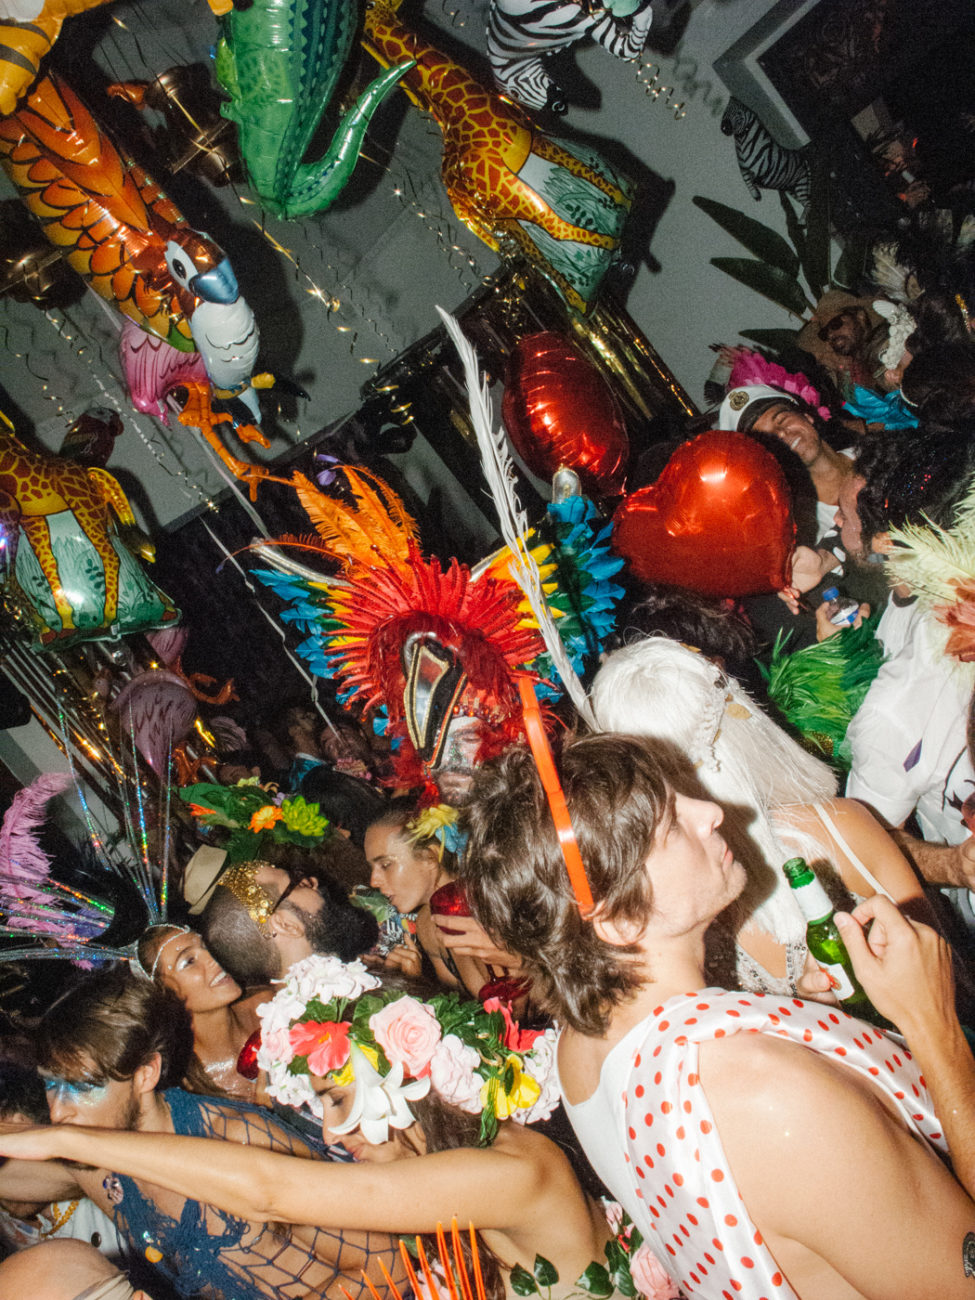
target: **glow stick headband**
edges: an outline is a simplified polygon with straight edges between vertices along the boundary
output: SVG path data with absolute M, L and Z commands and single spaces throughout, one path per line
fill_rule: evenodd
M 549 806 L 572 889 L 581 913 L 586 917 L 594 908 L 594 902 L 564 794 L 541 718 L 541 711 L 531 680 L 525 676 L 519 676 L 518 683 L 527 737 Z

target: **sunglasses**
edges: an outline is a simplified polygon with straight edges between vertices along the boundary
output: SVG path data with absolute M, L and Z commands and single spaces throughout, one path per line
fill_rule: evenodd
M 846 319 L 845 315 L 841 313 L 833 317 L 828 321 L 823 324 L 819 331 L 819 338 L 824 341 L 828 335 L 834 331 L 839 329 L 846 323 Z
M 267 914 L 269 918 L 275 914 L 286 900 L 300 884 L 304 881 L 306 877 L 305 873 L 300 873 L 289 869 L 285 869 L 288 870 L 289 882 L 276 901 L 269 910 Z

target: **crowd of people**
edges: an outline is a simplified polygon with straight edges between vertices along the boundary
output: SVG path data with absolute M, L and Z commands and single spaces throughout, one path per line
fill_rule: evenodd
M 275 735 L 255 733 L 184 792 L 183 833 L 195 841 L 175 870 L 179 898 L 157 899 L 113 960 L 71 964 L 37 1013 L 6 1016 L 0 1044 L 0 1300 L 247 1300 L 406 1294 L 569 1295 L 828 1300 L 967 1295 L 975 1285 L 975 1068 L 970 1047 L 975 881 L 975 359 L 963 262 L 951 284 L 909 265 L 911 293 L 827 294 L 788 365 L 740 348 L 725 350 L 730 373 L 713 409 L 681 432 L 686 439 L 716 428 L 762 441 L 786 469 L 798 534 L 786 588 L 739 602 L 632 583 L 608 648 L 584 675 L 586 699 L 514 710 L 500 700 L 516 651 L 493 661 L 489 634 L 408 611 L 394 657 L 402 667 L 399 740 L 377 739 L 367 719 L 304 699 L 276 706 Z M 815 957 L 785 863 L 809 862 L 829 897 L 856 977 L 875 1008 L 869 1022 L 846 1013 L 836 978 Z M 802 667 L 815 714 L 827 692 L 841 731 L 830 739 L 777 701 L 773 680 L 788 659 Z M 2 834 L 0 871 L 18 869 Z M 833 586 L 853 605 L 841 626 Z

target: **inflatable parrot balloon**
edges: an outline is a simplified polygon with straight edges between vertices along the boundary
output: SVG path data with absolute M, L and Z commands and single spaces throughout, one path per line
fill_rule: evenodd
M 0 121 L 0 163 L 46 236 L 92 289 L 165 348 L 198 356 L 210 385 L 205 402 L 196 393 L 197 425 L 235 474 L 244 463 L 230 457 L 212 430 L 210 402 L 231 415 L 240 437 L 268 444 L 256 427 L 261 414 L 251 381 L 269 386 L 270 376 L 253 377 L 259 345 L 258 327 L 224 252 L 208 236 L 191 228 L 177 208 L 142 168 L 123 159 L 89 110 L 64 80 L 53 75 L 42 77 L 17 111 Z M 182 388 L 200 384 L 174 363 L 154 367 L 156 377 L 179 372 Z M 158 409 L 163 393 L 140 394 L 139 409 Z M 124 354 L 132 336 L 123 334 L 123 365 L 127 378 L 133 370 Z

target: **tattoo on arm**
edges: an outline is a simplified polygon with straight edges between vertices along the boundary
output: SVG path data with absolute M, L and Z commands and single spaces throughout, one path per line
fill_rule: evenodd
M 964 1273 L 966 1277 L 975 1277 L 975 1232 L 968 1231 L 965 1235 L 962 1247 Z

